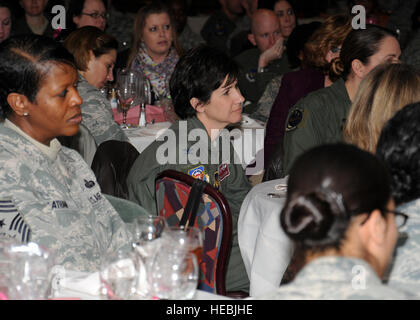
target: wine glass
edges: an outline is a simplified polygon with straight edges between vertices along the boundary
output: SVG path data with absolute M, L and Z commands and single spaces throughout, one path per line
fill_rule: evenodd
M 136 103 L 140 94 L 139 91 L 139 83 L 140 81 L 138 73 L 135 71 L 127 69 L 122 69 L 117 72 L 116 86 L 116 90 L 119 103 L 119 107 L 123 114 L 123 123 L 121 124 L 121 128 L 125 129 L 129 128 L 126 122 L 127 114 L 128 110 Z
M 162 248 L 156 255 L 151 270 L 150 278 L 151 286 L 151 293 L 153 298 L 164 299 L 192 299 L 196 291 L 198 283 L 198 277 L 199 271 L 196 256 L 192 253 L 181 250 L 173 250 L 173 248 Z
M 116 300 L 129 299 L 132 297 L 136 290 L 137 272 L 136 260 L 133 252 L 129 250 L 124 250 L 122 249 L 110 255 L 105 256 L 101 265 L 101 269 L 99 275 L 101 286 L 100 291 L 100 295 L 102 299 Z
M 167 226 L 166 219 L 162 216 L 148 215 L 144 216 L 136 217 L 130 227 L 132 232 L 133 237 L 132 241 L 133 247 L 136 253 L 138 268 L 138 274 L 136 294 L 139 298 L 147 298 L 150 290 L 147 276 L 149 273 L 154 256 L 159 250 L 163 241 L 159 241 L 163 231 Z

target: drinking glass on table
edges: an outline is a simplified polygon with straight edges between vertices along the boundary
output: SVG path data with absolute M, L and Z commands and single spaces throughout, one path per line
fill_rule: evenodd
M 116 91 L 118 99 L 119 104 L 119 108 L 123 114 L 123 123 L 121 124 L 121 128 L 126 129 L 128 128 L 127 122 L 127 113 L 130 108 L 135 105 L 138 100 L 139 94 L 139 83 L 140 81 L 139 74 L 135 71 L 127 69 L 121 69 L 117 72 L 116 87 Z
M 163 231 L 163 236 L 167 241 L 166 242 L 168 247 L 174 247 L 174 249 L 181 250 L 195 254 L 197 259 L 197 263 L 200 264 L 202 256 L 203 248 L 203 238 L 202 233 L 197 227 L 172 226 Z
M 133 236 L 132 243 L 137 258 L 138 274 L 136 289 L 136 296 L 141 299 L 149 297 L 150 289 L 150 283 L 148 282 L 148 278 L 152 262 L 155 255 L 160 249 L 162 245 L 161 236 L 163 232 L 167 227 L 167 223 L 165 218 L 161 216 L 151 215 L 141 216 L 134 219 L 134 221 L 130 226 L 131 231 Z
M 198 283 L 198 277 L 199 271 L 196 256 L 193 254 L 184 250 L 173 250 L 173 247 L 167 247 L 161 249 L 156 255 L 153 262 L 150 275 L 151 291 L 152 298 L 163 299 L 193 299 Z
M 127 250 L 120 250 L 115 253 L 104 257 L 99 275 L 101 285 L 100 290 L 100 295 L 102 299 L 115 300 L 126 300 L 131 298 L 136 292 L 137 270 L 136 260 L 133 251 Z

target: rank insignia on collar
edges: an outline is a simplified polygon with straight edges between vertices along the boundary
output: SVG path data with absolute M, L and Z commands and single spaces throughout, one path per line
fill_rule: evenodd
M 301 122 L 303 118 L 303 112 L 302 110 L 297 108 L 298 109 L 293 110 L 288 119 L 286 127 L 286 132 L 294 130 Z

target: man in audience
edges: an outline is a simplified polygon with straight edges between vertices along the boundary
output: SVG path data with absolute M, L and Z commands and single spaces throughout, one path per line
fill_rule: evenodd
M 233 33 L 237 33 L 244 30 L 248 30 L 250 26 L 250 22 L 243 4 L 243 0 L 218 0 L 221 6 L 221 10 L 216 12 L 211 16 L 209 18 L 204 25 L 201 31 L 201 35 L 207 43 L 208 45 L 213 46 L 225 52 L 230 52 L 230 40 Z
M 247 108 L 253 110 L 252 105 L 256 105 L 270 80 L 275 77 L 291 70 L 289 64 L 283 43 L 283 38 L 281 34 L 279 21 L 274 11 L 266 9 L 258 9 L 252 17 L 251 32 L 248 37 L 250 42 L 257 47 L 247 50 L 234 58 L 240 68 L 239 87 L 247 102 L 246 104 L 252 103 Z

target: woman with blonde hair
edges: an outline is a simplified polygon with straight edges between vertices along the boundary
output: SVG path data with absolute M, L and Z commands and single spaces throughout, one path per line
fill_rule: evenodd
M 361 83 L 350 110 L 343 131 L 343 137 L 346 142 L 354 144 L 360 148 L 374 153 L 376 149 L 376 145 L 382 129 L 386 122 L 399 110 L 408 104 L 420 101 L 420 73 L 416 72 L 409 66 L 405 64 L 385 64 L 377 66 L 370 74 L 369 73 Z
M 152 89 L 156 97 L 163 97 L 167 98 L 169 95 L 169 88 L 168 83 L 179 57 L 182 53 L 182 50 L 178 43 L 177 38 L 175 25 L 169 8 L 161 2 L 154 2 L 145 6 L 139 10 L 136 16 L 133 28 L 133 44 L 130 51 L 127 63 L 128 67 L 142 72 L 149 80 L 152 86 Z

